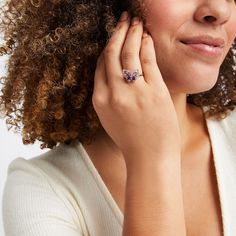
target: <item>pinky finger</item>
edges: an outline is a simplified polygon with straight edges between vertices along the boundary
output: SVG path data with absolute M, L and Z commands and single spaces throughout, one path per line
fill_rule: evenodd
M 143 34 L 141 49 L 140 54 L 140 60 L 142 65 L 143 73 L 145 77 L 146 82 L 150 84 L 160 84 L 160 80 L 162 80 L 162 76 L 160 72 L 159 68 L 157 64 L 156 55 L 153 41 L 150 35 L 145 32 Z

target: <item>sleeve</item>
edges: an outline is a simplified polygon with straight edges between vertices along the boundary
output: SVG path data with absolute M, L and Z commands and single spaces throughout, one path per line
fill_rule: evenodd
M 15 160 L 8 166 L 8 175 L 4 186 L 2 208 L 3 221 L 5 236 L 79 236 L 83 236 L 82 230 L 74 221 L 72 215 L 63 202 L 57 195 L 44 176 L 37 171 L 33 169 L 32 165 L 26 166 L 14 164 L 18 162 Z M 24 160 L 24 164 L 28 162 L 22 158 L 17 158 Z

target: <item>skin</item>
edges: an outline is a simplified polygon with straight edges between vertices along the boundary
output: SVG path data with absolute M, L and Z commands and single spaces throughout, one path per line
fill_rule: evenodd
M 219 69 L 235 37 L 236 33 L 235 25 L 236 21 L 236 10 L 235 1 L 231 0 L 227 1 L 217 0 L 219 1 L 206 1 L 202 0 L 188 1 L 178 1 L 174 0 L 158 1 L 151 0 L 146 2 L 148 7 L 147 27 L 154 41 L 155 49 L 157 57 L 157 62 L 166 84 L 170 92 L 177 114 L 182 135 L 183 145 L 187 141 L 191 132 L 191 119 L 188 110 L 188 104 L 186 104 L 186 94 L 191 94 L 206 91 L 212 88 L 216 82 L 218 75 Z M 225 39 L 224 51 L 221 57 L 214 60 L 209 59 L 198 54 L 184 51 L 182 46 L 180 40 L 186 38 L 206 34 Z M 203 18 L 206 16 L 212 16 L 215 20 L 210 23 Z M 160 8 L 163 14 L 158 14 Z M 179 61 L 182 63 L 177 63 Z
M 235 2 L 231 0 L 227 1 L 218 0 L 218 4 L 214 1 L 201 1 L 197 0 L 193 1 L 180 1 L 172 0 L 160 1 L 147 0 L 147 29 L 152 38 L 157 61 L 159 72 L 159 78 L 165 82 L 161 88 L 168 88 L 167 97 L 170 95 L 172 100 L 170 106 L 174 105 L 175 110 L 173 113 L 177 115 L 178 123 L 181 135 L 181 146 L 183 150 L 189 145 L 188 141 L 192 135 L 193 120 L 201 113 L 201 110 L 186 103 L 186 94 L 201 92 L 211 89 L 216 82 L 218 75 L 219 69 L 236 35 L 236 9 Z M 196 35 L 208 34 L 217 37 L 222 37 L 225 41 L 225 46 L 223 52 L 222 57 L 212 60 L 192 52 L 186 52 L 182 47 L 179 41 L 187 37 L 198 36 Z M 140 48 L 140 35 L 142 34 L 139 29 L 139 33 L 135 34 L 132 40 L 127 39 L 119 53 L 122 59 L 116 73 L 115 77 L 121 77 L 121 68 L 127 68 L 129 69 L 138 68 L 143 71 L 140 65 L 138 53 Z M 124 96 L 124 90 L 121 86 L 120 89 L 126 104 L 129 99 L 129 95 Z M 203 18 L 209 15 L 216 19 L 212 22 L 208 22 Z M 116 100 L 119 95 L 112 92 L 112 101 Z M 112 44 L 113 37 L 108 47 L 103 51 L 107 52 Z M 116 149 L 117 142 L 113 148 L 119 153 L 121 148 Z M 94 97 L 101 96 L 95 90 Z M 96 104 L 100 99 L 94 98 Z M 111 137 L 110 132 L 103 126 Z M 107 67 L 109 67 L 109 57 L 108 59 Z M 140 78 L 135 84 L 139 84 Z M 113 73 L 109 74 L 110 79 Z M 165 102 L 160 106 L 164 107 Z M 113 72 L 113 62 L 111 66 Z M 100 100 L 105 100 L 105 96 Z M 106 113 L 103 108 L 102 113 Z M 204 122 L 201 118 L 199 122 Z M 113 122 L 109 120 L 105 123 Z M 105 74 L 104 78 L 109 77 Z M 159 9 L 162 9 L 161 15 Z M 129 91 L 131 86 L 128 86 Z M 179 61 L 183 63 L 176 63 Z
M 150 34 L 143 32 L 143 23 L 133 19 L 130 26 L 130 19 L 123 15 L 117 26 L 116 30 L 98 61 L 95 77 L 93 104 L 106 133 L 102 132 L 98 135 L 97 142 L 103 145 L 94 144 L 94 148 L 86 147 L 89 154 L 99 153 L 103 156 L 112 156 L 124 161 L 127 171 L 127 180 L 125 188 L 125 218 L 123 235 L 186 235 L 186 224 L 184 216 L 183 195 L 181 183 L 181 163 L 185 162 L 184 158 L 202 156 L 210 157 L 210 144 L 201 109 L 186 103 L 186 94 L 199 92 L 208 90 L 213 87 L 217 79 L 219 68 L 225 57 L 236 35 L 236 7 L 234 1 L 218 0 L 188 0 L 153 0 L 147 1 L 148 11 L 146 28 Z M 180 43 L 180 39 L 205 34 L 223 38 L 225 42 L 222 55 L 213 59 L 186 48 Z M 131 69 L 137 68 L 145 75 L 131 84 L 126 84 L 122 78 L 122 68 Z M 218 227 L 208 235 L 221 235 Z M 153 184 L 163 186 L 153 192 Z M 146 221 L 142 221 L 148 213 L 153 216 Z M 209 184 L 204 187 L 208 190 L 213 186 Z M 188 160 L 186 166 L 192 166 Z M 208 192 L 209 199 L 213 196 Z M 165 226 L 172 225 L 172 228 Z M 161 216 L 158 212 L 162 212 Z

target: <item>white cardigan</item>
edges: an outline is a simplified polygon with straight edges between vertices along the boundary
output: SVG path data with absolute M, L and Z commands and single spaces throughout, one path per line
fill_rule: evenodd
M 23 158 L 17 158 L 11 162 L 8 168 L 8 175 L 3 194 L 3 219 L 5 234 L 7 236 L 91 236 L 122 236 L 123 215 L 82 145 L 79 141 L 69 145 L 61 145 L 39 156 L 26 160 Z M 236 236 L 236 111 L 233 111 L 227 118 L 221 121 L 216 121 L 207 119 L 207 125 L 212 145 L 215 166 L 222 214 L 224 233 L 225 236 Z

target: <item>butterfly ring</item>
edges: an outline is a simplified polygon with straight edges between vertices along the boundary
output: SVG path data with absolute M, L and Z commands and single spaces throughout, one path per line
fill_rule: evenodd
M 132 71 L 132 70 L 123 69 L 122 71 L 123 75 L 124 78 L 126 82 L 130 82 L 134 81 L 139 77 L 144 75 L 140 74 L 138 69 Z

